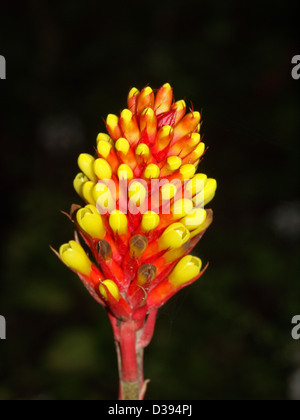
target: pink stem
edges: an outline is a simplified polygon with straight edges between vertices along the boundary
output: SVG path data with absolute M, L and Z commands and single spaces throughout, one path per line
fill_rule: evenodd
M 147 318 L 143 328 L 138 330 L 137 322 L 133 320 L 122 321 L 117 319 L 109 313 L 109 316 L 113 329 L 115 340 L 118 359 L 118 364 L 120 384 L 119 389 L 119 400 L 139 400 L 143 399 L 146 391 L 148 381 L 144 381 L 143 366 L 144 347 L 146 347 L 150 342 L 152 338 L 154 330 L 157 312 L 157 310 L 150 312 Z
M 120 331 L 120 347 L 122 363 L 122 380 L 126 382 L 136 382 L 138 379 L 138 369 L 136 355 L 136 325 L 134 321 L 127 321 L 125 322 L 121 322 Z

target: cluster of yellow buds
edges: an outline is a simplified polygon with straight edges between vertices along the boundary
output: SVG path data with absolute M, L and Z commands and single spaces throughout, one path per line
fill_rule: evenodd
M 74 187 L 79 196 L 86 202 L 84 207 L 73 205 L 70 216 L 78 232 L 89 249 L 89 255 L 80 244 L 78 234 L 75 240 L 61 246 L 59 254 L 62 261 L 77 273 L 94 298 L 108 309 L 110 314 L 121 320 L 129 319 L 139 321 L 141 328 L 147 314 L 163 305 L 170 297 L 199 278 L 203 272 L 201 259 L 189 255 L 212 222 L 213 212 L 205 207 L 214 197 L 217 185 L 216 181 L 201 173 L 196 174 L 198 166 L 206 151 L 206 147 L 200 134 L 201 114 L 193 110 L 187 112 L 185 100 L 175 102 L 171 86 L 167 82 L 156 93 L 149 87 L 139 90 L 132 87 L 127 98 L 127 108 L 121 111 L 120 116 L 109 114 L 106 119 L 107 133 L 101 133 L 97 136 L 96 155 L 84 153 L 79 156 L 78 163 L 81 172 L 74 178 Z

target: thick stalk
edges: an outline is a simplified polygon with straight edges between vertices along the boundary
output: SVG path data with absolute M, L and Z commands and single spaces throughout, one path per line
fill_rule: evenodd
M 148 345 L 151 340 L 154 330 L 157 311 L 153 311 L 148 316 L 145 321 L 143 328 L 138 330 L 137 324 L 135 320 L 119 321 L 112 315 L 110 313 L 109 316 L 113 329 L 115 340 L 118 362 L 119 377 L 120 381 L 119 386 L 119 400 L 143 400 L 146 391 L 147 385 L 149 381 L 144 381 L 143 363 L 144 357 L 144 348 Z
M 140 390 L 143 384 L 143 350 L 137 350 L 136 341 L 137 343 L 137 333 L 135 321 L 126 321 L 120 323 L 119 337 L 119 341 L 116 341 L 118 359 L 120 382 L 120 391 L 119 399 L 126 400 L 140 400 Z

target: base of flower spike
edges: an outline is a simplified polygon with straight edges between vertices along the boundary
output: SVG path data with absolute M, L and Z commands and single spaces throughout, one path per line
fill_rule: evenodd
M 141 326 L 141 320 L 137 321 L 132 320 L 128 321 L 118 321 L 112 314 L 108 313 L 113 330 L 115 341 L 118 363 L 119 377 L 120 381 L 119 386 L 119 400 L 143 400 L 149 380 L 144 380 L 143 371 L 144 349 L 150 343 L 153 336 L 156 321 L 157 311 L 155 310 L 143 318 L 143 323 Z

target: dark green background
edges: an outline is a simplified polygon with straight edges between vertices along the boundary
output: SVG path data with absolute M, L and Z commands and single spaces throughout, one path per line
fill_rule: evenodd
M 117 397 L 117 370 L 111 330 L 106 314 L 89 296 L 78 279 L 59 262 L 49 249 L 49 244 L 56 247 L 72 238 L 72 226 L 58 210 L 69 210 L 71 202 L 80 202 L 73 191 L 72 180 L 77 171 L 76 161 L 79 152 L 92 152 L 97 133 L 104 130 L 103 118 L 126 106 L 126 96 L 130 86 L 141 88 L 147 84 L 156 89 L 169 80 L 174 88 L 176 100 L 184 98 L 198 109 L 203 109 L 205 141 L 210 148 L 201 167 L 210 176 L 217 177 L 219 188 L 212 206 L 215 212 L 214 224 L 203 239 L 197 252 L 211 266 L 200 281 L 182 292 L 160 311 L 155 337 L 146 352 L 145 375 L 151 379 L 147 399 L 277 399 L 300 398 L 300 343 L 291 339 L 291 318 L 300 313 L 300 287 L 299 110 L 300 81 L 291 79 L 291 57 L 300 53 L 298 21 L 294 2 L 254 1 L 143 2 L 139 5 L 91 0 L 63 1 L 30 0 L 18 3 L 5 0 L 1 2 L 0 53 L 7 59 L 7 81 L 0 80 L 1 122 L 1 211 L 2 267 L 0 289 L 0 314 L 7 318 L 7 341 L 0 341 L 0 399 L 111 399 Z

